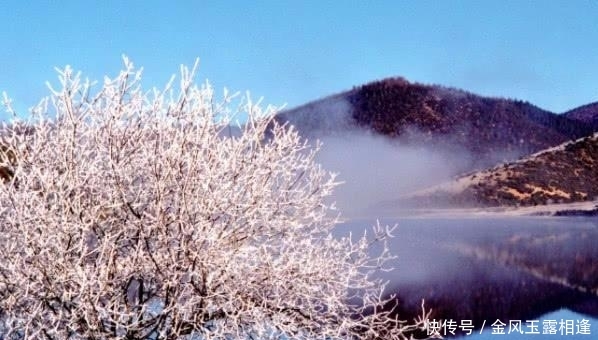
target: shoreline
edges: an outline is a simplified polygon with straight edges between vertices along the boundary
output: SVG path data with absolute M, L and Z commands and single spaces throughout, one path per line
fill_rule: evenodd
M 598 200 L 593 201 L 570 203 L 555 204 L 521 207 L 486 207 L 464 208 L 412 208 L 400 209 L 380 215 L 385 216 L 392 215 L 398 217 L 427 217 L 450 218 L 470 218 L 493 217 L 598 217 Z

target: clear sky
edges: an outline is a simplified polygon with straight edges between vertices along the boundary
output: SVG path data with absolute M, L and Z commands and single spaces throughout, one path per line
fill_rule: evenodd
M 559 112 L 598 100 L 598 2 L 577 0 L 511 1 L 341 1 L 135 1 L 41 1 L 3 0 L 0 12 L 0 91 L 6 91 L 22 112 L 48 93 L 44 82 L 57 80 L 54 67 L 69 64 L 90 78 L 100 80 L 106 74 L 115 75 L 122 65 L 121 54 L 127 54 L 137 66 L 144 66 L 144 84 L 161 87 L 182 64 L 192 64 L 196 57 L 201 58 L 199 80 L 209 79 L 218 91 L 225 86 L 232 90 L 250 91 L 254 97 L 263 96 L 266 103 L 291 107 L 374 80 L 394 76 L 403 76 L 412 81 L 458 87 L 480 94 L 527 100 L 543 108 Z

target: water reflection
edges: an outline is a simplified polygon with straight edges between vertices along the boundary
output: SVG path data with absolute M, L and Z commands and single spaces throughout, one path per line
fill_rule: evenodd
M 398 223 L 399 227 L 392 242 L 392 251 L 399 256 L 393 264 L 396 270 L 385 275 L 390 282 L 388 293 L 397 294 L 401 318 L 415 316 L 420 311 L 421 299 L 425 300 L 426 307 L 434 309 L 431 317 L 437 319 L 470 320 L 477 329 L 485 322 L 487 327 L 496 320 L 535 320 L 544 315 L 564 308 L 589 318 L 596 328 L 598 318 L 598 219 L 582 218 L 517 217 L 513 218 L 405 218 L 380 220 L 386 224 Z M 374 224 L 373 220 L 356 220 L 345 223 L 341 232 L 364 230 L 364 226 Z

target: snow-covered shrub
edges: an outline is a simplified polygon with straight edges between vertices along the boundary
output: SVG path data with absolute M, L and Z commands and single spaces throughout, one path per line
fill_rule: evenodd
M 140 85 L 140 74 L 125 57 L 125 69 L 113 79 L 107 78 L 98 89 L 68 68 L 59 72 L 60 88 L 33 110 L 29 121 L 5 125 L 0 132 L 0 165 L 6 175 L 0 190 L 0 327 L 6 338 L 45 339 L 228 339 L 297 338 L 323 339 L 350 338 L 399 338 L 415 325 L 404 325 L 391 317 L 391 311 L 380 308 L 393 298 L 383 296 L 384 284 L 372 275 L 390 256 L 387 248 L 373 258 L 369 252 L 371 242 L 385 243 L 389 230 L 376 226 L 370 238 L 333 238 L 331 232 L 339 220 L 334 208 L 325 202 L 336 185 L 333 176 L 314 163 L 315 148 L 308 146 L 292 128 L 277 125 L 271 118 L 277 109 L 227 94 L 217 101 L 210 85 L 193 85 L 194 69 L 181 68 L 180 86 L 144 92 Z M 230 124 L 237 113 L 248 117 L 238 133 L 231 133 Z

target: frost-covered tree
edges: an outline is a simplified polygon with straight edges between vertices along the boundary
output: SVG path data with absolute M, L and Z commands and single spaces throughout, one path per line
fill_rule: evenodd
M 313 158 L 317 148 L 310 147 L 291 127 L 277 125 L 271 118 L 277 109 L 226 93 L 217 101 L 209 84 L 193 85 L 194 69 L 181 68 L 180 85 L 175 88 L 173 80 L 162 90 L 142 91 L 139 73 L 125 57 L 125 69 L 113 79 L 108 78 L 97 88 L 67 67 L 59 72 L 60 88 L 33 110 L 28 122 L 5 124 L 0 133 L 0 166 L 4 183 L 0 188 L 0 333 L 6 338 L 45 339 L 263 339 L 269 338 L 342 339 L 400 338 L 417 325 L 400 323 L 389 309 L 380 309 L 392 298 L 384 296 L 384 283 L 374 275 L 391 256 L 385 245 L 390 231 L 377 225 L 367 238 L 336 238 L 330 235 L 339 218 L 327 199 L 336 185 L 333 175 L 320 168 Z M 230 125 L 237 113 L 247 117 L 237 133 L 231 133 Z M 372 257 L 370 246 L 373 242 L 384 245 L 379 253 Z

